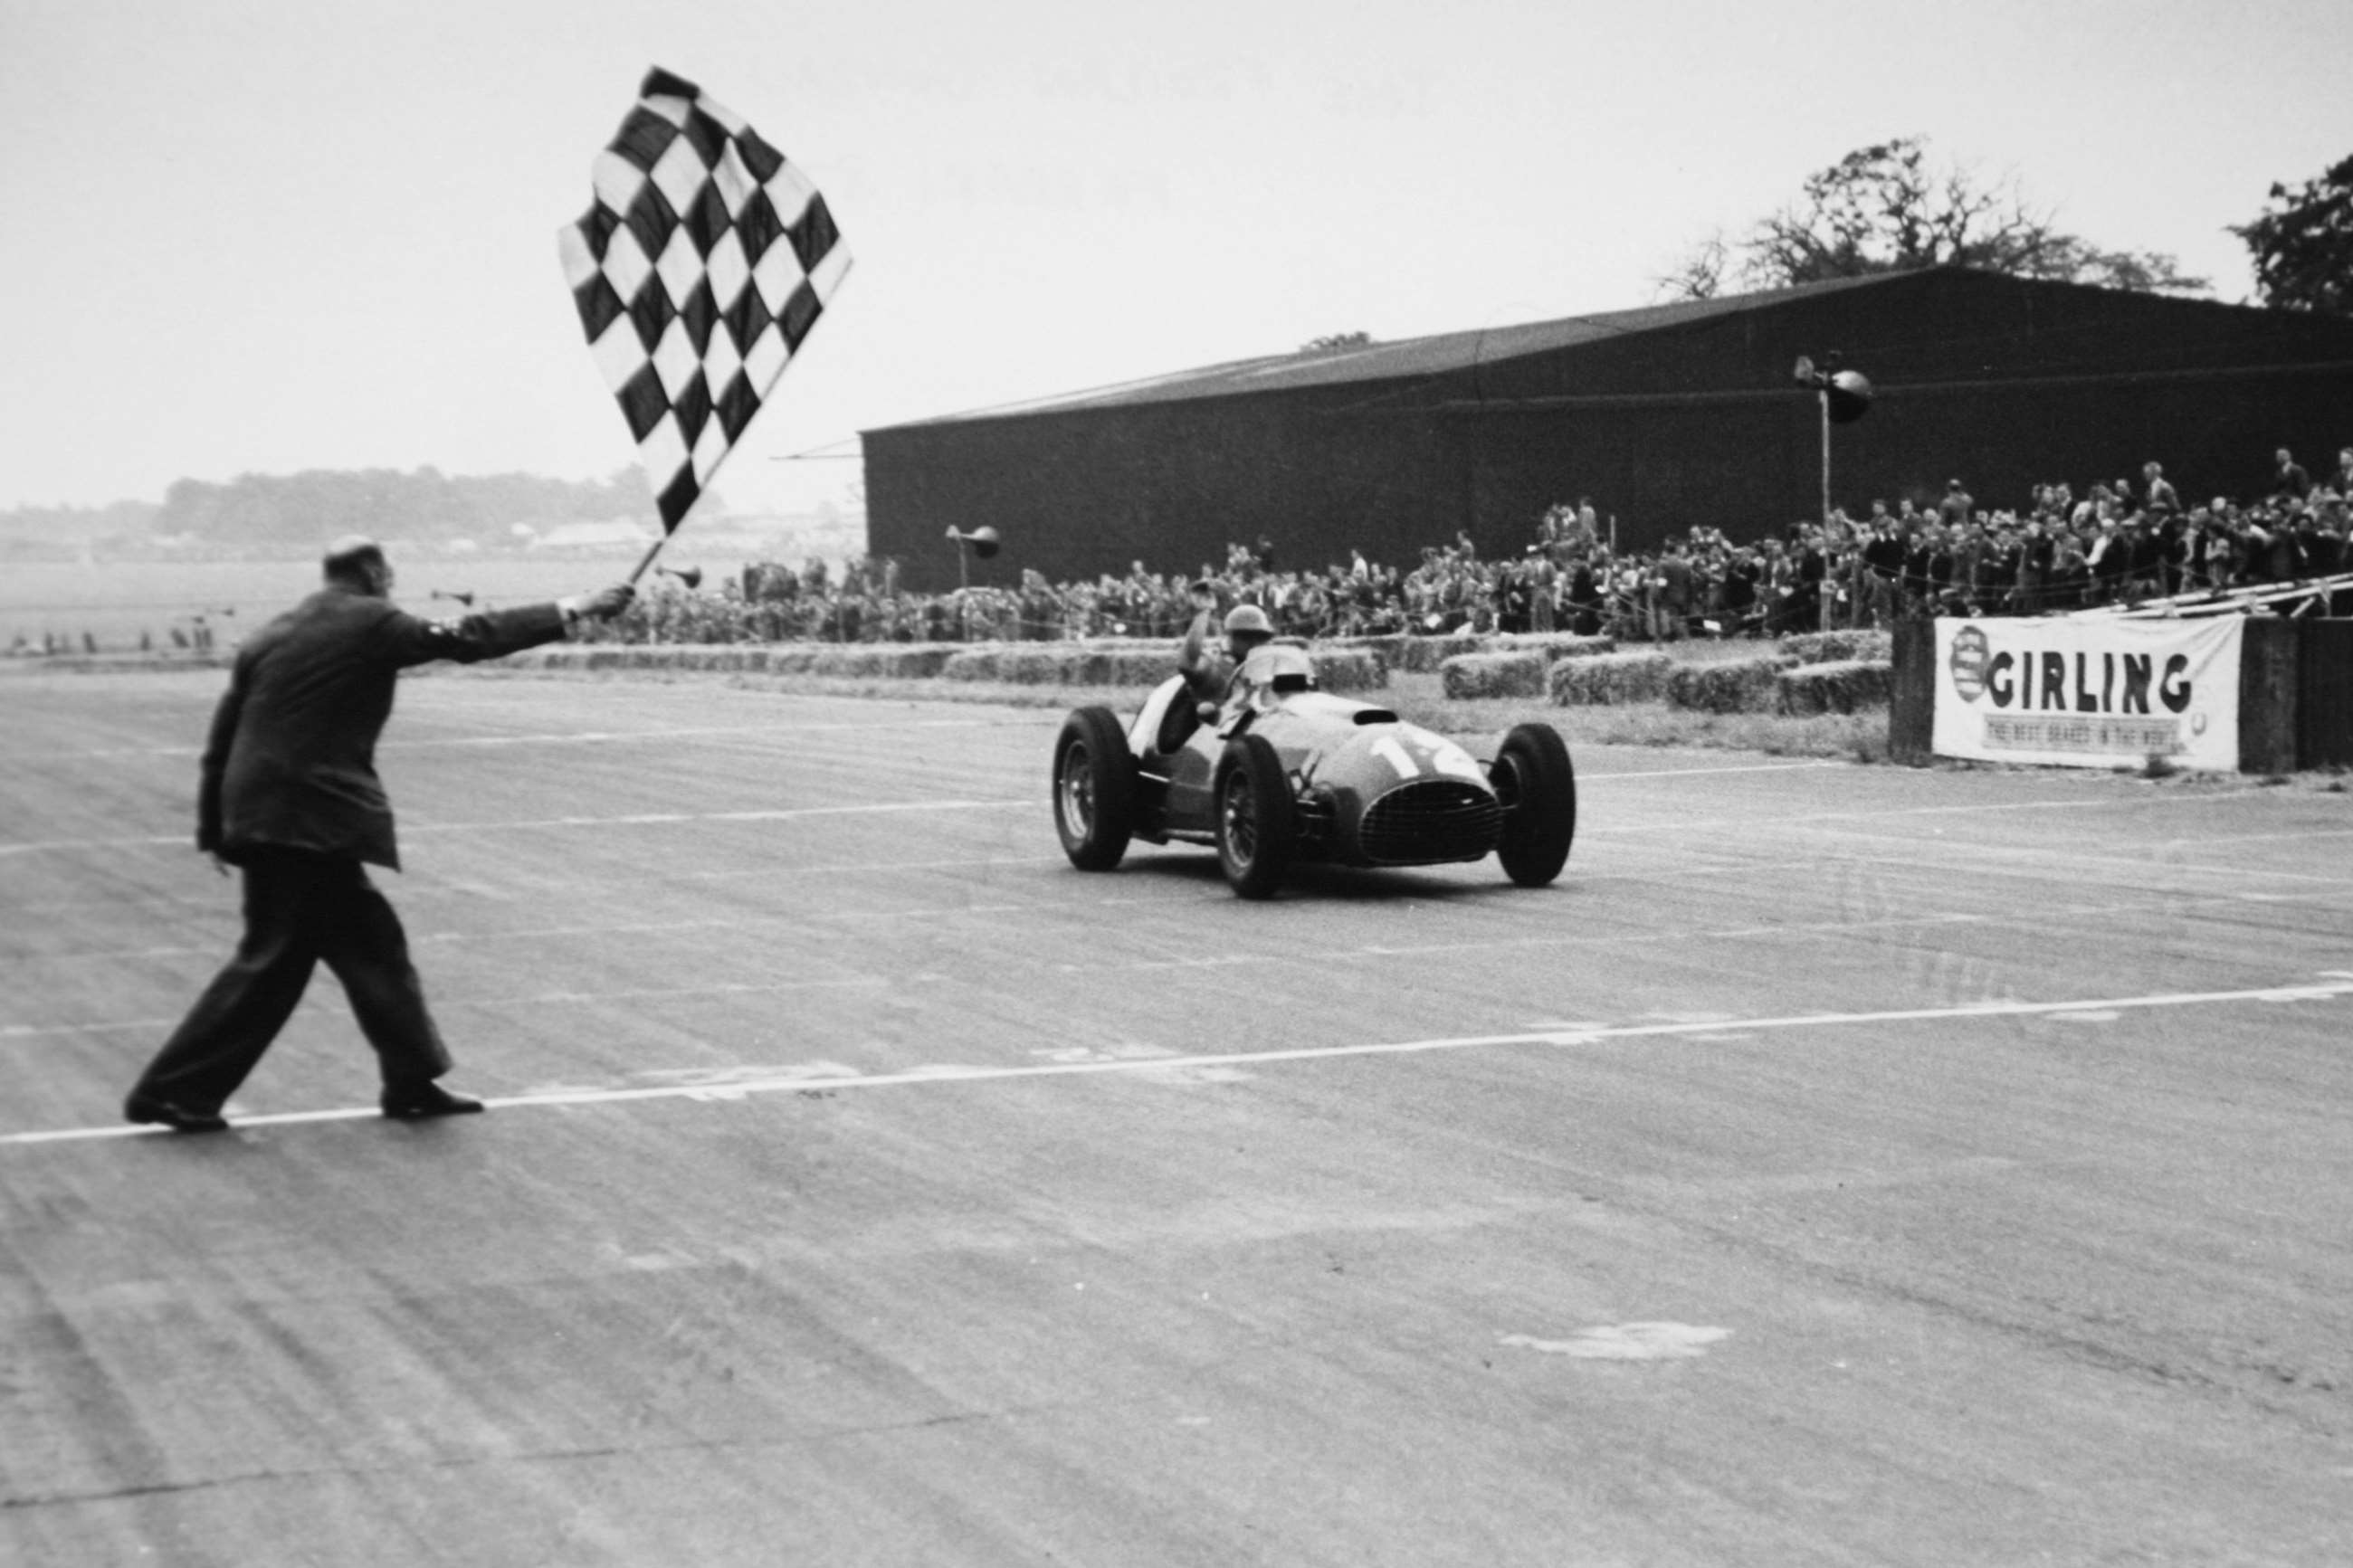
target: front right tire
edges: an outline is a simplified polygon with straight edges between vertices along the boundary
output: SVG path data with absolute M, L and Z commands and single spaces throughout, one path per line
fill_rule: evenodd
M 1567 745 L 1551 725 L 1532 722 L 1516 726 L 1507 734 L 1490 770 L 1490 780 L 1504 810 L 1504 822 L 1496 851 L 1500 864 L 1514 883 L 1525 887 L 1546 886 L 1558 877 L 1569 855 L 1577 817 L 1576 781 Z

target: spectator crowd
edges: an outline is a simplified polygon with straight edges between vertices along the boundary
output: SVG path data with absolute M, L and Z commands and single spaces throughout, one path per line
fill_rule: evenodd
M 836 575 L 824 564 L 747 567 L 733 613 L 746 624 L 735 634 L 772 640 L 941 641 L 1179 636 L 1193 614 L 1188 585 L 1206 577 L 1226 603 L 1259 603 L 1284 633 L 1313 637 L 1447 632 L 1606 633 L 1630 641 L 1884 626 L 1907 616 L 2035 615 L 2353 573 L 2346 535 L 2353 509 L 2353 447 L 2344 448 L 2335 471 L 2316 483 L 2284 448 L 2276 454 L 2272 489 L 2254 498 L 2184 501 L 2155 461 L 2135 479 L 2036 485 L 2021 508 L 1983 509 L 1957 478 L 1932 505 L 1873 500 L 1861 518 L 1841 510 L 1746 543 L 1704 526 L 1670 535 L 1657 549 L 1618 551 L 1588 497 L 1547 510 L 1522 553 L 1483 558 L 1468 536 L 1425 548 L 1412 563 L 1371 563 L 1361 552 L 1321 568 L 1280 568 L 1272 543 L 1229 546 L 1226 560 L 1191 574 L 1154 573 L 1136 562 L 1125 574 L 1057 584 L 1026 570 L 1018 587 L 975 586 L 936 595 L 902 592 L 895 561 L 863 558 Z M 694 609 L 658 599 L 645 607 L 655 635 L 691 641 L 691 627 L 662 625 Z

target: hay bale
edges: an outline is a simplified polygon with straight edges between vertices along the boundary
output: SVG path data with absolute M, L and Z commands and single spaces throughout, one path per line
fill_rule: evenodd
M 1451 700 L 1509 698 L 1536 698 L 1546 695 L 1546 664 L 1544 655 L 1535 651 L 1517 652 L 1485 652 L 1458 655 L 1444 660 L 1440 668 L 1444 694 Z
M 953 652 L 944 662 L 940 672 L 943 679 L 975 682 L 995 680 L 998 647 L 995 645 L 971 645 Z
M 1883 630 L 1855 629 L 1791 634 L 1775 639 L 1778 652 L 1801 665 L 1859 660 L 1887 661 L 1893 658 L 1893 635 Z
M 1176 649 L 1155 639 L 1107 645 L 1090 643 L 998 645 L 955 650 L 943 662 L 938 674 L 946 679 L 1027 684 L 1124 688 L 1154 687 L 1176 672 Z M 1310 649 L 1320 686 L 1328 690 L 1349 691 L 1377 689 L 1386 684 L 1386 670 L 1378 658 L 1362 649 Z
M 1064 649 L 1053 645 L 1015 643 L 997 647 L 994 661 L 997 679 L 1013 684 L 1032 685 L 1063 684 L 1061 673 L 1070 655 Z
M 1671 707 L 1714 713 L 1775 712 L 1778 676 L 1792 665 L 1786 658 L 1769 657 L 1716 663 L 1680 665 L 1671 673 L 1666 685 L 1666 700 Z
M 1402 633 L 1363 634 L 1329 639 L 1324 646 L 1326 649 L 1365 652 L 1379 661 L 1384 670 L 1384 685 L 1388 670 L 1404 668 L 1404 649 L 1409 638 Z
M 879 674 L 887 679 L 935 679 L 955 648 L 952 645 L 931 643 L 912 643 L 873 649 L 871 656 Z
M 1549 665 L 1546 678 L 1551 700 L 1558 706 L 1618 705 L 1662 700 L 1676 661 L 1663 653 L 1643 652 L 1609 654 L 1560 659 Z
M 1122 688 L 1152 687 L 1176 672 L 1176 647 L 1161 639 L 1118 638 L 1083 641 L 972 644 L 871 644 L 784 643 L 766 648 L 709 650 L 724 661 L 693 668 L 763 668 L 773 674 L 865 679 L 937 679 L 972 682 Z M 1309 652 L 1324 689 L 1342 691 L 1378 689 L 1386 684 L 1388 670 L 1377 657 L 1364 649 L 1314 649 Z
M 942 662 L 938 674 L 946 679 L 1036 685 L 1061 684 L 1066 680 L 1062 671 L 1071 656 L 1068 645 L 1031 643 L 1000 643 L 966 646 L 955 650 Z
M 1175 672 L 1175 655 L 1164 645 L 1155 641 L 1110 651 L 1107 684 L 1123 687 L 1148 687 L 1156 685 Z
M 1893 662 L 1858 659 L 1816 663 L 1782 670 L 1776 680 L 1776 711 L 1787 716 L 1808 716 L 1830 713 L 1848 714 L 1888 705 L 1893 681 Z
M 1449 658 L 1481 651 L 1482 638 L 1468 635 L 1442 635 L 1439 636 L 1413 636 L 1400 638 L 1397 667 L 1412 673 L 1435 673 Z
M 1375 651 L 1358 648 L 1317 649 L 1311 655 L 1320 689 L 1339 694 L 1380 689 L 1388 685 L 1388 667 Z
M 841 679 L 924 679 L 937 675 L 953 650 L 945 645 L 877 644 L 873 645 L 818 645 L 798 652 L 792 672 Z
M 1584 636 L 1564 633 L 1547 634 L 1503 634 L 1488 639 L 1488 650 L 1497 652 L 1534 652 L 1542 656 L 1547 664 L 1566 658 L 1588 658 L 1617 652 L 1616 639 L 1609 636 Z

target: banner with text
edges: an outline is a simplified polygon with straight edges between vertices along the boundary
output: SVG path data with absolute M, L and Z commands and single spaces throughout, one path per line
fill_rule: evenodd
M 2239 689 L 2242 616 L 2221 616 L 2193 620 L 2126 619 L 2122 617 L 1939 619 L 1936 622 L 1936 674 L 1932 746 L 1936 754 L 1974 760 L 2112 768 L 2160 756 L 2187 768 L 2234 771 L 2239 767 Z

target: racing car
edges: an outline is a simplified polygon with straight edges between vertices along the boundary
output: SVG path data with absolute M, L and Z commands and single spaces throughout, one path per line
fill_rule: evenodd
M 1552 726 L 1528 722 L 1512 729 L 1484 765 L 1452 741 L 1402 721 L 1393 710 L 1319 690 L 1313 661 L 1303 648 L 1272 643 L 1253 650 L 1235 672 L 1223 704 L 1197 703 L 1180 675 L 1157 687 L 1130 724 L 1105 707 L 1081 708 L 1069 714 L 1053 749 L 1052 792 L 1056 827 L 1068 858 L 1081 870 L 1107 871 L 1119 866 L 1133 838 L 1214 846 L 1229 887 L 1245 900 L 1271 897 L 1295 860 L 1388 868 L 1476 861 L 1493 852 L 1513 883 L 1534 888 L 1553 882 L 1567 862 L 1576 826 L 1576 781 L 1567 747 Z

